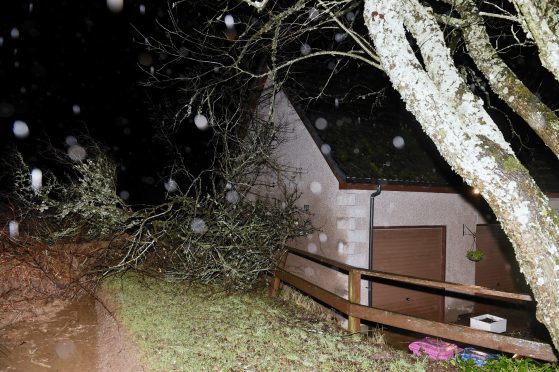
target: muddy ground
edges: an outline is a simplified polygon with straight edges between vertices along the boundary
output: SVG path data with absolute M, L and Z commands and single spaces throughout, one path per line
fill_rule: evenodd
M 97 265 L 97 261 L 109 247 L 110 241 L 100 241 L 85 243 L 61 243 L 50 246 L 42 245 L 33 241 L 6 239 L 0 230 L 0 371 L 142 371 L 141 366 L 136 361 L 138 353 L 108 310 L 110 304 L 101 293 L 93 296 L 96 280 L 95 275 L 89 275 Z
M 18 322 L 0 329 L 0 371 L 79 371 L 83 372 L 96 371 L 143 371 L 137 360 L 138 353 L 134 346 L 125 335 L 123 330 L 100 302 L 96 301 L 92 296 L 85 296 L 60 310 L 33 320 Z

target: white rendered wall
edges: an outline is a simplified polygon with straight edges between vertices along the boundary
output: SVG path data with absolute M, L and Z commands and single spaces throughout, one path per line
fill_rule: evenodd
M 550 198 L 550 204 L 551 206 L 557 213 L 559 216 L 559 198 Z

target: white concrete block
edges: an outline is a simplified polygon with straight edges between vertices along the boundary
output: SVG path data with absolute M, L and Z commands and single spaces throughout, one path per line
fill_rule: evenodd
M 347 243 L 345 247 L 345 252 L 348 254 L 357 254 L 368 253 L 368 244 L 361 242 L 362 243 L 350 242 L 352 243 Z
M 347 231 L 347 241 L 350 242 L 359 243 L 363 243 L 368 242 L 369 238 L 369 231 L 367 230 L 351 230 Z
M 355 230 L 356 226 L 356 219 L 354 218 L 338 218 L 337 221 L 337 227 L 338 229 L 349 230 Z
M 369 228 L 369 218 L 357 218 L 356 221 L 356 225 L 355 229 L 358 230 L 368 230 Z
M 364 218 L 368 218 L 369 214 L 369 210 L 368 206 L 364 207 L 358 206 L 351 206 L 344 208 L 340 208 L 338 214 L 339 217 L 343 217 Z
M 357 267 L 367 267 L 367 255 L 361 254 L 348 254 L 345 259 L 344 262 L 349 265 L 351 265 Z
M 356 195 L 354 194 L 342 193 L 337 196 L 337 205 L 340 206 L 354 206 L 356 203 Z

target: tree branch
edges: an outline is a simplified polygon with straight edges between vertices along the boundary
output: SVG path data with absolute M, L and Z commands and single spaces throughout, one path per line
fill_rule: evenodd
M 500 57 L 491 44 L 489 37 L 485 29 L 483 20 L 478 9 L 472 0 L 464 0 L 458 1 L 444 0 L 448 3 L 452 3 L 461 15 L 463 23 L 461 29 L 469 54 L 476 65 L 488 81 L 493 91 L 527 123 L 538 135 L 553 152 L 559 158 L 559 119 L 552 110 L 530 91 Z
M 525 32 L 532 37 L 538 47 L 542 65 L 550 71 L 554 75 L 556 80 L 559 81 L 559 35 L 553 31 L 557 31 L 557 23 L 552 20 L 559 18 L 559 9 L 552 7 L 545 7 L 543 3 L 538 5 L 532 0 L 511 0 L 517 9 L 522 21 L 521 24 Z

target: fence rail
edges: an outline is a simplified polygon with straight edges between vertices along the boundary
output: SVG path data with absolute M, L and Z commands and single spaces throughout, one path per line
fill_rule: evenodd
M 367 306 L 361 305 L 361 277 L 379 278 L 396 282 L 416 285 L 421 287 L 434 288 L 459 293 L 465 293 L 470 295 L 503 299 L 515 301 L 532 301 L 531 296 L 527 295 L 493 290 L 479 286 L 437 281 L 358 268 L 294 248 L 287 247 L 276 272 L 270 288 L 270 294 L 275 295 L 281 283 L 284 282 L 323 302 L 348 316 L 348 327 L 350 332 L 359 332 L 361 320 L 365 320 L 412 331 L 505 352 L 516 354 L 547 361 L 556 362 L 557 358 L 551 345 L 544 343 L 487 332 L 463 326 L 438 322 L 415 317 Z M 285 270 L 284 268 L 287 257 L 290 253 L 334 269 L 344 272 L 348 275 L 348 300 L 342 297 Z

